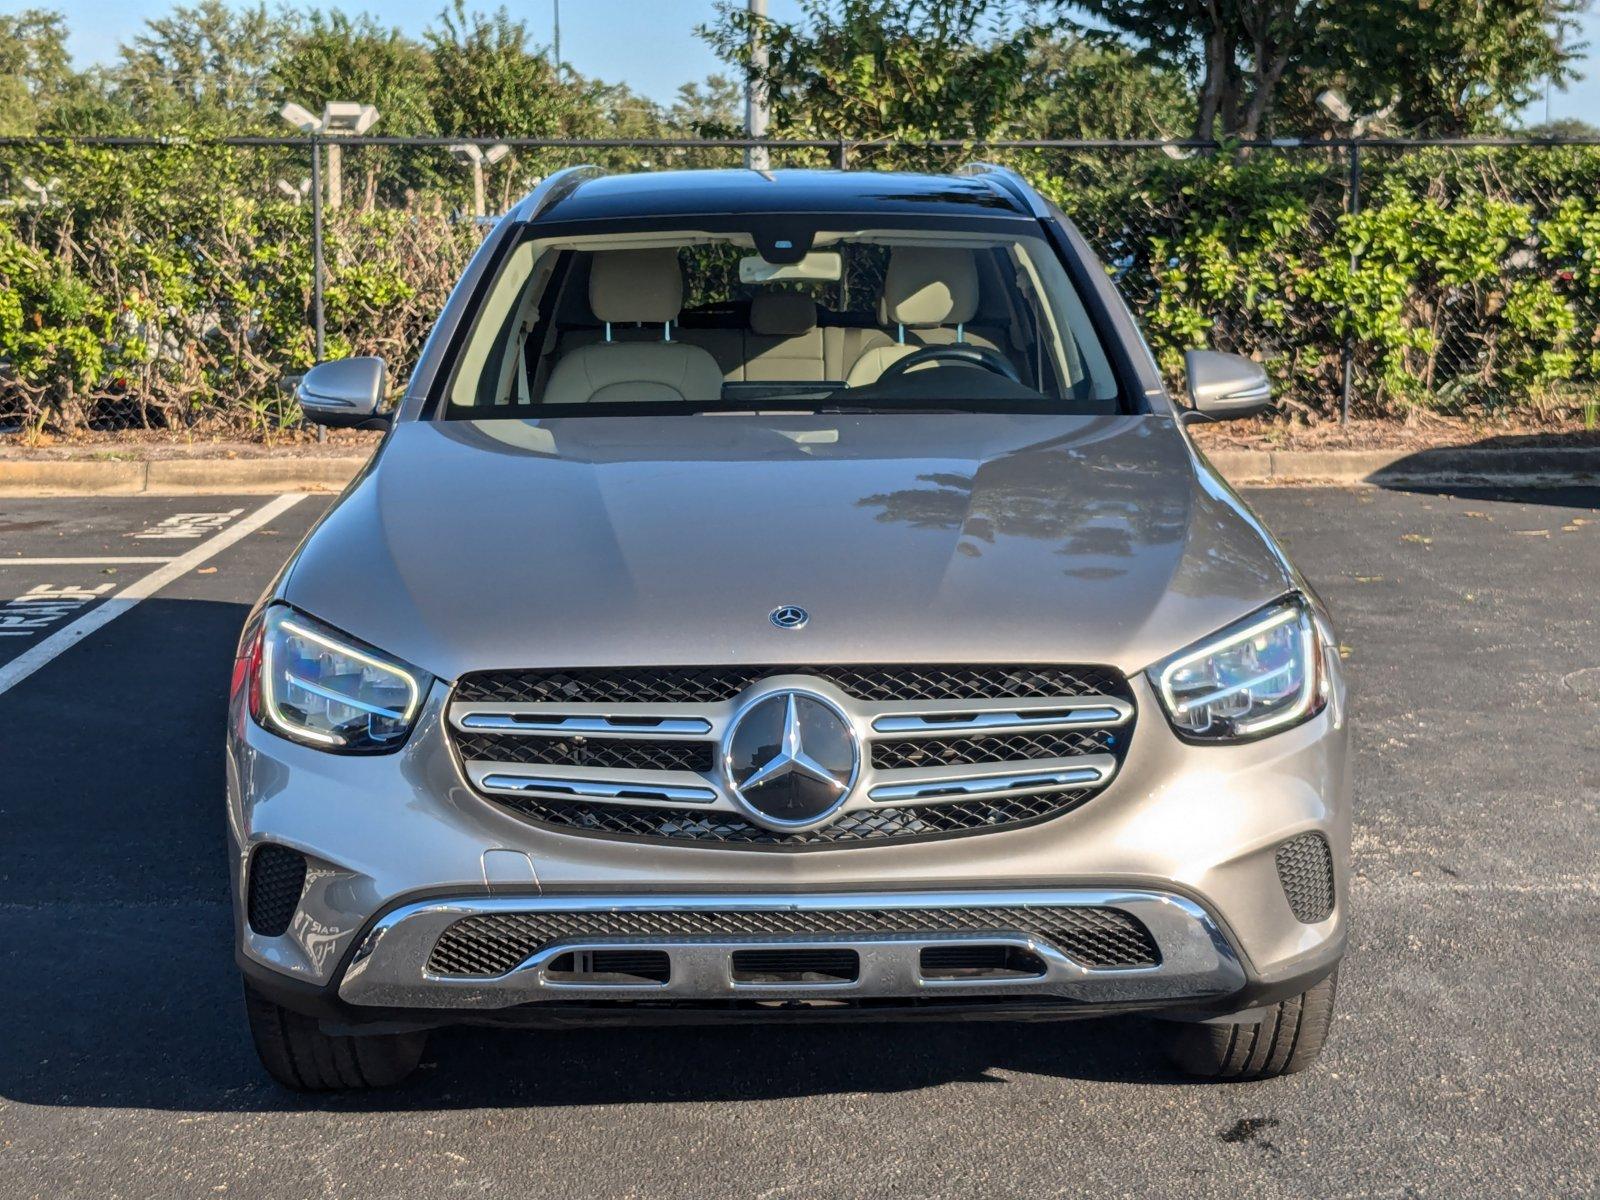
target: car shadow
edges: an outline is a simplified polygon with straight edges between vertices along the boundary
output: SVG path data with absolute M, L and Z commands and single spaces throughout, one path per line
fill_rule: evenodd
M 1562 432 L 1489 436 L 1468 444 L 1420 449 L 1367 476 L 1366 482 L 1388 490 L 1600 510 L 1600 431 Z M 1517 472 L 1538 483 L 1497 483 L 1495 477 Z
M 400 1089 L 367 1095 L 304 1097 L 282 1091 L 265 1076 L 250 1045 L 232 947 L 225 846 L 222 739 L 230 661 L 247 605 L 157 598 L 146 601 L 0 698 L 0 967 L 0 1010 L 7 1018 L 0 1044 L 0 1098 L 40 1106 L 240 1112 L 320 1107 L 339 1110 L 685 1102 L 913 1090 L 961 1080 L 1003 1083 L 1009 1071 L 1156 1083 L 1175 1082 L 1154 1045 L 1155 1027 L 1130 1019 L 1037 1023 L 796 1025 L 559 1030 L 541 1033 L 459 1028 L 435 1033 L 423 1070 Z

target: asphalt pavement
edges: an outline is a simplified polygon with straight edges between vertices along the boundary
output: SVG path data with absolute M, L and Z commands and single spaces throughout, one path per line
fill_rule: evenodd
M 1352 939 L 1330 1048 L 1310 1073 L 1264 1084 L 1202 1085 L 1169 1072 L 1141 1022 L 437 1033 L 420 1077 L 392 1093 L 309 1098 L 281 1092 L 260 1072 L 248 1041 L 233 964 L 224 861 L 222 729 L 232 646 L 247 610 L 328 498 L 209 497 L 0 501 L 0 1197 L 694 1197 L 1505 1197 L 1587 1197 L 1600 1193 L 1600 824 L 1600 489 L 1423 492 L 1277 488 L 1248 495 L 1334 609 L 1347 652 L 1357 756 Z

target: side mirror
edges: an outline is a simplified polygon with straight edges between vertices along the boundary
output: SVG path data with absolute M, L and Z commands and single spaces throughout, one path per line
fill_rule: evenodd
M 378 412 L 386 392 L 386 369 L 383 359 L 375 357 L 356 357 L 319 363 L 304 375 L 295 389 L 295 395 L 307 419 L 317 424 L 339 428 L 385 428 L 388 423 L 388 415 Z
M 1214 420 L 1233 419 L 1257 415 L 1270 408 L 1272 401 L 1270 380 L 1261 364 L 1239 355 L 1206 350 L 1189 350 L 1185 355 L 1189 399 L 1192 413 Z

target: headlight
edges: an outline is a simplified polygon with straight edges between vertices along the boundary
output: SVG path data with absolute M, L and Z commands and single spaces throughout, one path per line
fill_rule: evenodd
M 1321 676 L 1321 650 L 1313 614 L 1302 598 L 1294 597 L 1271 605 L 1149 669 L 1148 674 L 1176 731 L 1187 740 L 1215 742 L 1247 740 L 1295 725 L 1319 712 L 1327 695 Z
M 258 631 L 248 645 L 251 713 L 260 724 L 289 738 L 337 753 L 384 753 L 400 748 L 413 726 L 432 677 L 414 667 L 384 655 L 285 606 L 267 608 Z

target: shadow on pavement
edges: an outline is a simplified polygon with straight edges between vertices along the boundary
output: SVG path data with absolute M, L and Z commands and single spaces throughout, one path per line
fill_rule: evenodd
M 1582 508 L 1600 509 L 1600 431 L 1560 432 L 1489 436 L 1467 445 L 1425 448 L 1414 452 L 1368 477 L 1366 482 L 1390 490 Z M 1555 479 L 1555 486 L 1534 487 L 1493 483 L 1494 476 L 1510 472 Z M 1560 482 L 1575 478 L 1584 482 Z

